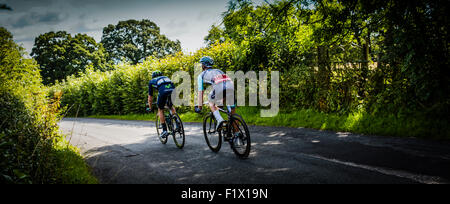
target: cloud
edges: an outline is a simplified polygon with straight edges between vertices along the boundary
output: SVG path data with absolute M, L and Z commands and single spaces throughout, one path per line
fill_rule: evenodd
M 53 11 L 48 11 L 41 13 L 37 12 L 33 12 L 27 13 L 17 17 L 13 17 L 9 18 L 10 24 L 13 28 L 21 28 L 33 25 L 40 24 L 53 25 L 58 24 L 66 20 L 68 16 L 62 13 Z
M 190 29 L 188 26 L 188 25 L 187 21 L 183 20 L 179 21 L 175 19 L 171 19 L 167 24 L 160 26 L 165 26 L 163 27 L 167 28 L 167 32 L 161 34 L 178 37 L 180 34 L 188 32 Z
M 15 10 L 12 12 L 0 12 L 0 25 L 5 27 L 12 32 L 16 41 L 24 44 L 29 52 L 32 44 L 32 40 L 39 35 L 51 31 L 58 31 L 63 30 L 72 34 L 83 33 L 93 37 L 100 42 L 103 28 L 109 24 L 116 24 L 122 20 L 134 19 L 139 20 L 144 19 L 148 19 L 156 23 L 161 29 L 161 33 L 165 35 L 172 40 L 180 39 L 183 50 L 194 51 L 205 45 L 203 39 L 212 24 L 221 22 L 221 13 L 226 10 L 227 0 L 167 0 L 163 1 L 157 0 L 131 0 L 127 1 L 119 0 L 44 0 L 37 1 L 33 0 L 10 0 L 5 3 Z
M 48 5 L 52 3 L 54 1 L 52 0 L 41 0 L 37 1 L 33 0 L 0 0 L 0 4 L 5 4 L 9 7 L 12 8 L 13 12 L 18 12 L 27 11 L 31 9 L 32 8 Z
M 0 4 L 0 9 L 8 10 L 12 11 L 12 8 L 5 4 Z

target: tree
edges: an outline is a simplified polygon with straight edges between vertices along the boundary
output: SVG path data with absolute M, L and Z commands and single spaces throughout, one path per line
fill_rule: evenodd
M 23 57 L 24 53 L 24 48 L 20 47 L 14 42 L 12 34 L 9 31 L 2 27 L 0 27 L 0 85 L 3 85 L 11 87 L 18 88 L 18 86 L 30 87 L 41 83 L 41 78 L 39 74 L 39 68 L 36 64 L 33 59 L 27 59 Z
M 107 55 L 105 50 L 102 45 L 97 43 L 93 38 L 84 34 L 78 34 L 73 37 L 65 31 L 60 31 L 58 32 L 51 32 L 40 35 L 35 40 L 35 44 L 32 50 L 31 56 L 37 61 L 41 68 L 41 76 L 42 74 L 44 84 L 50 84 L 55 82 L 55 80 L 60 80 L 64 79 L 68 76 L 84 71 L 88 65 L 93 65 L 94 69 L 107 70 Z
M 213 45 L 215 43 L 221 43 L 225 42 L 224 31 L 219 26 L 213 25 L 212 25 L 207 36 L 204 39 L 205 43 L 209 46 Z
M 375 87 L 376 92 L 389 97 L 382 100 L 395 105 L 396 109 L 405 108 L 412 110 L 426 110 L 439 114 L 448 112 L 448 105 L 449 101 L 448 92 L 450 88 L 448 84 L 449 78 L 445 71 L 449 67 L 448 30 L 448 5 L 446 1 L 425 0 L 391 1 L 376 0 L 372 1 L 359 1 L 345 0 L 331 3 L 325 0 L 316 0 L 316 11 L 323 16 L 320 23 L 321 27 L 315 30 L 316 36 L 328 36 L 324 40 L 329 46 L 331 42 L 338 46 L 346 42 L 356 41 L 356 54 L 352 57 L 362 61 L 360 80 L 360 91 L 367 88 L 365 84 L 369 77 L 367 61 L 375 57 L 374 54 L 378 55 L 379 65 L 376 69 L 378 81 L 392 81 L 384 91 Z M 361 92 L 359 96 L 365 96 Z M 377 82 L 378 86 L 383 83 Z
M 418 110 L 447 115 L 450 101 L 448 93 L 450 88 L 448 85 L 449 75 L 445 73 L 449 66 L 448 31 L 448 3 L 444 0 L 420 0 L 400 1 L 396 0 L 388 1 L 380 0 L 364 1 L 344 0 L 340 1 L 320 0 L 285 0 L 286 5 L 311 4 L 312 15 L 306 23 L 313 28 L 313 40 L 318 48 L 317 54 L 322 54 L 325 48 L 329 55 L 324 57 L 320 57 L 320 60 L 345 62 L 358 61 L 360 65 L 355 77 L 358 95 L 362 99 L 372 94 L 372 102 L 377 102 L 383 101 L 382 107 L 392 107 L 392 112 L 401 109 Z M 289 19 L 288 6 L 273 15 L 274 19 Z M 378 59 L 377 69 L 373 70 L 369 69 L 369 62 L 374 59 Z M 274 8 L 280 3 L 277 1 L 269 7 Z M 369 87 L 369 80 L 376 80 L 373 84 Z M 277 27 L 282 24 L 278 23 Z
M 173 54 L 181 50 L 180 41 L 171 41 L 164 35 L 160 35 L 160 28 L 153 22 L 145 19 L 140 21 L 134 20 L 121 21 L 116 25 L 109 25 L 103 29 L 102 41 L 101 41 L 110 55 L 111 59 L 115 62 L 123 61 L 124 60 L 129 61 L 133 64 L 137 64 L 147 57 L 152 56 L 160 58 L 170 54 Z

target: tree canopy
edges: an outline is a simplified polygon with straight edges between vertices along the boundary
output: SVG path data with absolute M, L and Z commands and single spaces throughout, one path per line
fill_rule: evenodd
M 102 45 L 97 43 L 93 38 L 84 34 L 78 34 L 73 37 L 68 33 L 64 31 L 60 31 L 56 32 L 49 32 L 36 37 L 34 46 L 32 50 L 31 56 L 37 61 L 41 68 L 41 76 L 42 74 L 44 84 L 49 84 L 54 83 L 55 80 L 61 80 L 72 74 L 76 74 L 85 70 L 88 65 L 92 65 L 96 69 L 103 70 L 107 70 L 107 54 Z
M 340 111 L 363 106 L 374 111 L 378 109 L 395 112 L 402 110 L 428 110 L 434 113 L 443 113 L 448 112 L 449 75 L 444 71 L 449 67 L 448 30 L 448 5 L 446 1 L 424 0 L 399 1 L 307 0 L 289 0 L 269 2 L 256 6 L 249 0 L 231 0 L 227 11 L 223 13 L 223 23 L 219 26 L 213 26 L 205 40 L 209 44 L 219 43 L 225 40 L 235 43 L 240 47 L 240 58 L 244 69 L 259 70 L 270 68 L 284 72 L 288 88 L 282 87 L 290 95 L 285 101 L 308 107 L 312 106 L 323 111 Z M 292 88 L 292 84 L 302 84 L 297 88 Z
M 35 86 L 41 83 L 41 78 L 39 74 L 39 69 L 36 63 L 31 59 L 26 59 L 23 57 L 24 53 L 24 49 L 16 44 L 13 40 L 13 36 L 9 31 L 2 27 L 0 27 L 0 85 L 10 86 L 11 87 L 24 86 L 26 87 L 31 86 Z
M 174 41 L 170 40 L 164 35 L 160 34 L 160 28 L 152 21 L 144 19 L 140 21 L 134 20 L 121 21 L 116 25 L 109 25 L 103 29 L 103 35 L 101 41 L 110 55 L 110 58 L 115 62 L 124 61 L 128 61 L 134 64 L 141 62 L 147 57 L 152 56 L 159 58 L 181 51 L 181 46 L 178 40 Z

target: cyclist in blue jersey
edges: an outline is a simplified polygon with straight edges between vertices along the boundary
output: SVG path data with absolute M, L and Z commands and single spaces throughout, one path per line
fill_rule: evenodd
M 168 137 L 167 126 L 165 121 L 164 112 L 164 108 L 166 105 L 171 109 L 173 114 L 177 113 L 176 112 L 171 99 L 171 95 L 175 87 L 171 80 L 167 77 L 162 75 L 161 71 L 157 70 L 152 73 L 152 79 L 149 83 L 148 88 L 148 97 L 149 109 L 150 113 L 152 109 L 153 97 L 153 88 L 157 89 L 158 91 L 157 105 L 158 109 L 158 115 L 160 119 L 163 130 L 161 134 L 162 139 Z M 178 123 L 175 123 L 177 127 L 176 128 L 178 131 Z
M 204 84 L 213 86 L 213 90 L 211 92 L 208 97 L 210 109 L 214 116 L 217 122 L 216 130 L 220 130 L 223 124 L 224 120 L 220 114 L 219 110 L 217 106 L 226 105 L 230 106 L 233 115 L 236 107 L 234 103 L 234 85 L 232 80 L 222 71 L 218 69 L 213 69 L 214 62 L 211 57 L 206 56 L 201 58 L 200 62 L 202 65 L 203 72 L 198 76 L 198 106 L 195 107 L 195 112 L 200 113 L 202 109 L 203 99 L 203 93 L 205 89 Z M 232 101 L 232 104 L 227 104 L 226 101 Z

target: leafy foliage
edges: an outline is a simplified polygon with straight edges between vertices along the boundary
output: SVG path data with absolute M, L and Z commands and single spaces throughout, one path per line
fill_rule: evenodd
M 208 49 L 201 49 L 197 53 L 190 55 L 180 53 L 160 59 L 151 57 L 136 65 L 124 64 L 116 65 L 114 70 L 103 72 L 93 69 L 89 69 L 79 77 L 72 76 L 50 88 L 50 94 L 62 91 L 63 95 L 61 101 L 63 106 L 68 106 L 69 115 L 87 116 L 97 114 L 120 114 L 145 113 L 145 109 L 148 92 L 148 83 L 151 78 L 151 73 L 155 70 L 161 70 L 164 75 L 170 76 L 175 72 L 180 70 L 187 71 L 193 76 L 194 72 L 194 64 L 198 62 L 202 56 L 208 55 L 214 58 L 217 67 L 226 67 L 237 70 L 238 67 L 234 60 L 236 51 L 236 46 L 230 43 L 224 43 L 215 45 Z
M 448 8 L 444 1 L 340 1 L 318 0 L 313 1 L 303 0 L 277 1 L 256 6 L 248 1 L 231 0 L 228 11 L 224 13 L 223 27 L 213 26 L 206 40 L 210 43 L 224 38 L 237 44 L 242 54 L 240 63 L 248 70 L 281 70 L 282 74 L 282 92 L 287 93 L 285 100 L 290 102 L 295 107 L 314 108 L 321 111 L 332 112 L 347 112 L 364 107 L 371 112 L 393 112 L 410 111 L 429 112 L 431 116 L 442 117 L 448 114 L 448 83 L 449 79 L 444 70 L 448 65 L 448 20 L 447 16 Z
M 280 71 L 280 106 L 287 111 L 300 109 L 316 111 L 320 113 L 348 116 L 359 114 L 367 118 L 393 117 L 403 121 L 410 117 L 417 117 L 440 120 L 442 124 L 448 124 L 449 103 L 449 77 L 445 70 L 449 65 L 447 5 L 445 1 L 385 1 L 287 0 L 264 3 L 257 6 L 247 0 L 231 0 L 227 11 L 223 13 L 223 22 L 219 25 L 213 25 L 205 39 L 208 47 L 190 55 L 178 54 L 164 58 L 150 58 L 137 65 L 119 65 L 117 70 L 105 73 L 98 72 L 89 74 L 90 77 L 72 78 L 53 89 L 64 91 L 63 102 L 68 105 L 76 104 L 84 115 L 113 114 L 140 114 L 145 103 L 146 83 L 152 70 L 159 69 L 165 71 L 168 76 L 176 69 L 187 70 L 193 74 L 193 64 L 201 55 L 210 55 L 216 60 L 219 68 L 227 70 L 258 71 Z M 106 87 L 113 87 L 109 95 Z M 111 106 L 105 108 L 105 102 Z M 446 125 L 438 125 L 442 129 Z
M 126 61 L 136 64 L 143 61 L 146 57 L 153 56 L 159 58 L 181 51 L 180 41 L 171 41 L 164 35 L 160 34 L 160 28 L 152 21 L 144 19 L 140 21 L 134 20 L 121 21 L 116 25 L 109 25 L 103 29 L 103 36 L 101 41 L 110 55 L 110 56 L 115 62 Z
M 44 84 L 53 84 L 57 80 L 61 80 L 70 75 L 76 74 L 85 70 L 86 66 L 91 65 L 100 70 L 105 70 L 108 68 L 106 51 L 101 44 L 97 44 L 93 38 L 83 34 L 78 34 L 73 37 L 65 31 L 61 31 L 57 32 L 51 32 L 43 34 L 37 37 L 32 51 L 31 56 L 37 61 L 41 68 L 41 76 L 42 74 Z
M 87 173 L 81 178 L 96 182 L 90 175 L 86 165 L 71 169 L 67 169 L 63 164 L 83 161 L 76 150 L 67 144 L 59 145 L 65 141 L 60 134 L 57 124 L 59 117 L 59 94 L 54 101 L 46 98 L 47 90 L 41 83 L 39 66 L 31 59 L 24 59 L 23 49 L 15 44 L 11 34 L 5 29 L 0 26 L 0 183 L 60 183 L 71 182 L 64 175 L 74 176 L 73 169 Z M 73 155 L 69 161 L 65 157 L 69 154 Z

